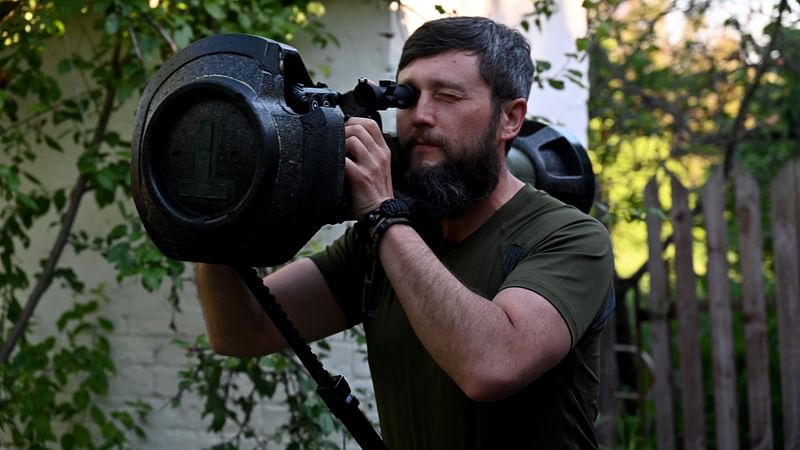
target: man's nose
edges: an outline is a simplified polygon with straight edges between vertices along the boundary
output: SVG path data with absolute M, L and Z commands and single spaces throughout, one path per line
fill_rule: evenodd
M 413 125 L 418 126 L 426 126 L 430 127 L 435 125 L 435 104 L 431 95 L 423 92 L 419 96 L 418 100 L 414 106 L 406 111 Z

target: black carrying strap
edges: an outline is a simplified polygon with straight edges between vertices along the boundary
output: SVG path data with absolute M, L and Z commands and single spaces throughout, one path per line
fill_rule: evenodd
M 602 331 L 615 309 L 616 303 L 614 287 L 613 282 L 609 290 L 608 295 L 601 308 L 596 315 L 581 339 L 581 340 L 594 335 Z M 518 244 L 512 244 L 506 250 L 503 257 L 503 269 L 506 274 L 510 274 L 517 264 L 523 260 L 527 255 L 525 251 Z
M 358 407 L 359 401 L 351 394 L 351 390 L 346 380 L 341 376 L 331 376 L 327 371 L 283 310 L 255 270 L 249 267 L 237 266 L 236 270 L 258 302 L 305 367 L 318 386 L 317 391 L 332 413 L 341 421 L 351 434 L 356 442 L 365 450 L 388 450 L 387 446 Z

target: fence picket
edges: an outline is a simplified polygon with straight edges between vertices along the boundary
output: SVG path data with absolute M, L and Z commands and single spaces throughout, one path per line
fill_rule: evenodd
M 672 175 L 671 180 L 673 204 L 671 214 L 674 232 L 676 288 L 676 306 L 677 310 L 680 378 L 681 382 L 680 386 L 683 416 L 683 441 L 685 450 L 705 450 L 705 445 L 704 395 L 702 361 L 698 320 L 698 301 L 696 293 L 696 277 L 694 272 L 692 222 L 689 207 L 689 191 Z
M 616 445 L 616 430 L 617 405 L 616 392 L 618 385 L 618 371 L 615 348 L 617 338 L 616 331 L 616 320 L 613 314 L 600 335 L 600 377 L 601 381 L 599 400 L 599 420 L 595 426 L 597 431 L 598 442 L 605 447 L 613 449 Z
M 737 418 L 738 410 L 736 392 L 736 370 L 734 358 L 730 288 L 728 275 L 729 267 L 727 259 L 728 246 L 724 213 L 725 209 L 724 180 L 721 166 L 712 173 L 702 194 L 702 199 L 707 237 L 709 314 L 712 344 L 712 363 L 715 394 L 716 437 L 718 449 L 739 449 Z
M 800 162 L 795 161 L 783 169 L 771 184 L 771 207 L 773 246 L 776 274 L 776 295 L 778 306 L 778 328 L 781 374 L 781 396 L 783 404 L 784 449 L 800 449 L 800 362 L 800 329 L 797 325 L 800 321 L 800 266 L 798 260 L 798 229 L 796 221 L 800 216 L 798 194 L 800 190 Z
M 662 256 L 663 248 L 661 241 L 662 220 L 657 181 L 654 176 L 647 184 L 645 191 L 645 198 L 648 249 L 649 249 L 648 265 L 651 286 L 649 315 L 651 320 L 651 333 L 652 349 L 655 369 L 653 373 L 653 391 L 656 410 L 656 429 L 657 449 L 662 450 L 675 450 L 675 435 L 673 399 L 673 391 L 671 378 L 673 367 L 671 359 L 670 341 L 668 283 L 667 268 Z
M 770 184 L 771 234 L 775 281 L 775 293 L 769 296 L 765 284 L 761 192 L 755 178 L 741 167 L 736 167 L 731 193 L 735 199 L 735 211 L 728 217 L 726 180 L 721 167 L 714 170 L 700 194 L 706 238 L 707 262 L 707 294 L 713 388 L 715 439 L 710 443 L 706 410 L 709 397 L 704 389 L 703 355 L 700 349 L 702 300 L 698 296 L 693 257 L 693 218 L 689 208 L 689 193 L 676 177 L 671 177 L 673 234 L 664 241 L 661 236 L 664 217 L 659 199 L 659 184 L 656 176 L 650 179 L 644 191 L 648 253 L 647 264 L 636 273 L 649 273 L 648 306 L 640 306 L 636 300 L 635 324 L 641 360 L 647 367 L 636 381 L 642 437 L 650 440 L 654 431 L 657 450 L 716 448 L 737 450 L 742 447 L 758 450 L 772 450 L 777 447 L 800 450 L 800 325 L 800 231 L 800 163 L 800 158 L 786 165 Z M 776 314 L 779 365 L 781 410 L 775 419 L 772 400 L 776 378 L 771 378 L 770 341 L 768 324 L 772 323 L 772 314 Z M 743 315 L 745 371 L 738 380 L 733 312 Z M 741 311 L 732 294 L 728 256 L 737 250 L 741 276 Z M 674 245 L 676 315 L 671 314 L 669 259 L 664 254 L 667 245 Z M 606 418 L 597 425 L 605 444 L 613 441 L 613 434 L 608 434 L 615 420 L 608 421 L 609 412 L 621 405 L 612 401 L 605 406 Z M 745 408 L 748 414 L 746 432 L 750 442 L 740 442 L 739 408 Z M 731 224 L 737 227 L 737 244 L 729 246 L 727 233 Z M 738 404 L 738 384 L 746 385 L 747 403 Z M 673 339 L 679 346 L 679 364 L 674 365 L 671 346 Z M 613 360 L 614 352 L 609 349 L 612 335 L 608 334 L 602 350 Z M 648 349 L 642 348 L 642 329 L 649 335 Z M 681 398 L 675 398 L 673 382 L 679 379 Z M 675 409 L 681 408 L 683 425 L 678 428 Z M 603 393 L 607 402 L 615 386 L 607 386 Z M 642 286 L 637 276 L 633 285 L 635 295 Z M 623 396 L 618 391 L 616 399 L 635 400 L 632 395 Z M 603 369 L 607 377 L 614 377 L 610 366 Z M 775 310 L 769 309 L 774 298 Z
M 744 314 L 745 350 L 750 446 L 752 450 L 773 450 L 771 401 L 769 371 L 767 329 L 767 317 L 762 268 L 763 257 L 760 204 L 760 192 L 755 178 L 743 169 L 737 167 L 735 174 L 736 217 L 738 226 L 740 261 L 742 280 L 742 309 Z

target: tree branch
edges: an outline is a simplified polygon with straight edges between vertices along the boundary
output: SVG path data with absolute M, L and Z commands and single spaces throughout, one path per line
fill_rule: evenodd
M 69 97 L 64 98 L 47 109 L 35 113 L 13 122 L 8 126 L 4 127 L 0 126 L 0 136 L 13 130 L 24 126 L 44 116 L 53 112 L 53 109 L 72 101 L 80 101 L 81 97 L 90 96 L 91 92 L 86 92 L 82 92 Z
M 0 354 L 0 363 L 6 363 L 30 320 L 39 301 L 52 282 L 58 262 L 66 245 L 78 211 L 83 195 L 86 191 L 87 177 L 82 173 L 78 178 L 70 196 L 70 201 L 54 244 L 50 251 L 46 265 L 30 295 L 8 338 L 4 341 Z
M 761 80 L 766 72 L 773 64 L 770 54 L 775 49 L 781 33 L 782 25 L 782 17 L 788 6 L 787 0 L 781 0 L 778 6 L 778 14 L 773 23 L 775 27 L 773 32 L 770 37 L 770 42 L 764 49 L 762 56 L 752 83 L 748 86 L 743 97 L 728 139 L 725 148 L 724 164 L 723 169 L 724 177 L 726 179 L 732 167 L 736 149 L 738 144 L 739 136 L 751 102 L 755 93 L 760 86 Z
M 156 21 L 148 14 L 144 14 L 143 16 L 146 20 L 159 34 L 169 46 L 173 54 L 177 53 L 178 47 L 174 40 L 170 37 L 168 32 Z
M 729 132 L 710 137 L 705 139 L 706 143 L 714 144 L 716 142 L 725 149 L 724 166 L 724 178 L 728 178 L 734 155 L 737 145 L 743 141 L 754 137 L 752 132 L 742 129 L 743 124 L 750 104 L 757 90 L 760 86 L 761 78 L 772 65 L 770 54 L 775 48 L 779 39 L 783 15 L 788 7 L 787 0 L 781 0 L 778 9 L 778 14 L 774 22 L 775 28 L 770 37 L 770 42 L 764 50 L 752 83 L 748 86 L 743 97 L 732 128 Z M 671 105 L 660 98 L 649 94 L 637 86 L 624 86 L 626 94 L 638 96 L 644 104 L 649 102 L 651 107 L 658 108 L 673 114 L 673 117 L 678 117 L 675 105 Z M 645 263 L 628 278 L 615 278 L 615 287 L 618 299 L 623 298 L 627 290 L 637 283 L 647 271 L 647 264 Z M 595 51 L 591 57 L 600 59 L 604 65 L 613 67 L 603 51 Z M 691 214 L 696 215 L 702 213 L 702 206 L 699 201 Z M 674 236 L 670 235 L 663 242 L 665 247 L 670 244 Z M 718 139 L 724 139 L 721 143 Z
M 22 336 L 40 300 L 51 284 L 55 276 L 55 273 L 75 222 L 83 196 L 89 189 L 89 177 L 82 172 L 78 177 L 71 193 L 68 207 L 44 268 L 9 336 L 3 343 L 0 353 L 0 363 L 6 363 L 19 340 Z M 113 109 L 116 93 L 116 89 L 110 80 L 105 87 L 104 103 L 92 139 L 89 144 L 90 151 L 97 151 L 103 141 Z M 115 79 L 120 76 L 120 68 L 119 64 L 121 43 L 120 35 L 118 33 L 111 62 Z
M 0 24 L 1 24 L 12 17 L 14 13 L 16 8 L 21 5 L 22 2 L 17 0 L 18 1 L 0 1 Z

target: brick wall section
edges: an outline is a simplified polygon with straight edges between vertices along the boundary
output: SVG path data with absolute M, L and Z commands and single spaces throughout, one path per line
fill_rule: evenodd
M 153 408 L 144 425 L 146 436 L 144 440 L 134 439 L 133 449 L 174 450 L 206 448 L 223 441 L 224 437 L 206 432 L 211 419 L 201 419 L 203 400 L 195 395 L 185 395 L 178 407 L 172 407 L 172 399 L 178 390 L 178 373 L 192 362 L 184 350 L 172 343 L 176 339 L 193 342 L 198 335 L 205 333 L 201 310 L 192 279 L 193 266 L 187 263 L 186 284 L 179 303 L 180 312 L 175 312 L 167 300 L 167 291 L 147 293 L 133 280 L 110 286 L 114 276 L 107 264 L 96 255 L 84 254 L 79 257 L 69 254 L 64 263 L 75 269 L 88 286 L 106 283 L 106 293 L 112 301 L 101 308 L 101 315 L 113 321 L 114 329 L 109 338 L 117 374 L 111 381 L 109 394 L 102 404 L 107 409 L 124 409 L 127 402 L 144 401 Z M 345 376 L 368 415 L 377 423 L 374 408 L 370 410 L 371 398 L 371 383 L 363 352 L 348 334 L 342 333 L 328 338 L 332 352 L 322 361 L 329 372 Z M 74 302 L 70 295 L 55 286 L 42 300 L 35 317 L 37 335 L 56 335 L 55 324 L 59 315 Z M 276 393 L 275 401 L 265 402 L 254 412 L 251 424 L 266 435 L 286 420 L 287 406 L 280 404 L 280 394 Z M 314 241 L 325 243 L 341 232 L 342 226 L 325 229 Z M 170 327 L 170 322 L 174 322 L 175 332 Z M 340 442 L 342 437 L 335 437 L 334 442 Z M 254 448 L 252 444 L 241 448 Z M 358 448 L 353 444 L 347 448 Z M 365 396 L 360 389 L 368 392 Z
M 206 432 L 210 420 L 201 418 L 203 400 L 193 395 L 184 396 L 180 406 L 173 408 L 171 400 L 178 390 L 178 372 L 189 364 L 190 360 L 183 350 L 172 343 L 175 338 L 193 342 L 196 336 L 205 332 L 201 311 L 193 284 L 188 282 L 180 302 L 180 313 L 175 313 L 165 299 L 166 293 L 158 295 L 130 294 L 137 291 L 121 286 L 114 302 L 103 311 L 115 323 L 115 332 L 111 338 L 118 375 L 112 382 L 109 406 L 120 407 L 129 401 L 143 400 L 154 408 L 148 419 L 146 440 L 137 443 L 136 447 L 157 450 L 194 449 L 211 446 L 224 438 Z M 365 389 L 370 393 L 365 396 L 359 392 L 355 396 L 367 407 L 371 402 L 371 384 L 363 353 L 359 351 L 357 344 L 345 333 L 328 338 L 331 348 L 330 356 L 322 361 L 331 373 L 344 375 L 353 389 Z M 267 434 L 285 421 L 287 407 L 281 403 L 276 394 L 276 401 L 263 403 L 254 414 L 251 425 Z M 169 328 L 171 319 L 175 322 L 176 333 Z M 375 421 L 374 408 L 371 414 Z

